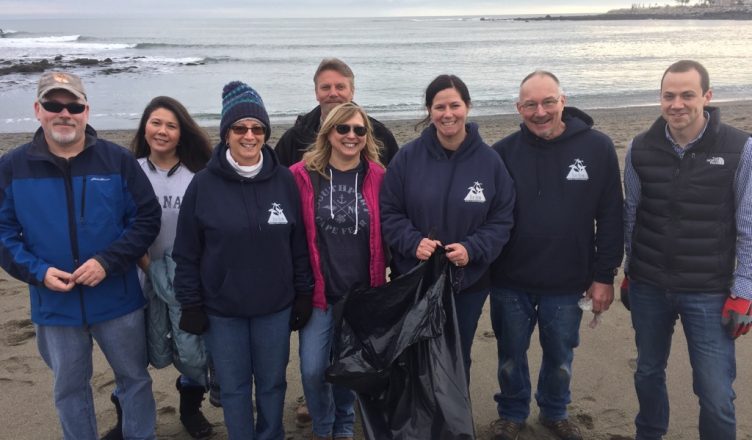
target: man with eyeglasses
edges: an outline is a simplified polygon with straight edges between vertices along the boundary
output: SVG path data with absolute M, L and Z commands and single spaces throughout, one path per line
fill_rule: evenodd
M 712 96 L 708 71 L 694 60 L 680 60 L 665 69 L 660 86 L 660 115 L 649 129 L 634 138 L 625 157 L 625 272 L 628 276 L 622 286 L 627 290 L 638 355 L 634 382 L 640 408 L 635 421 L 637 440 L 661 439 L 667 433 L 669 421 L 669 402 L 666 384 L 666 369 L 676 319 L 681 319 L 693 373 L 692 387 L 699 400 L 699 439 L 736 439 L 733 381 L 736 376 L 734 339 L 748 332 L 752 323 L 752 141 L 749 134 L 722 123 L 719 109 L 709 106 Z
M 354 74 L 348 65 L 338 58 L 325 58 L 320 63 L 314 75 L 315 95 L 319 105 L 307 114 L 298 116 L 294 126 L 287 130 L 278 141 L 275 147 L 275 151 L 281 163 L 288 167 L 301 160 L 303 154 L 310 145 L 314 143 L 322 121 L 326 118 L 330 110 L 340 104 L 353 101 L 354 92 Z M 394 136 L 384 124 L 369 116 L 375 139 L 381 143 L 380 154 L 380 161 L 385 166 L 389 163 L 399 148 Z
M 160 225 L 160 208 L 151 186 L 135 159 L 126 149 L 98 138 L 95 130 L 88 125 L 89 107 L 83 85 L 78 76 L 64 72 L 47 72 L 40 77 L 34 106 L 35 114 L 41 125 L 30 142 L 7 153 L 0 158 L 0 265 L 12 276 L 29 284 L 32 320 L 35 324 L 39 353 L 54 375 L 54 399 L 65 440 L 97 440 L 98 436 L 91 386 L 93 339 L 97 342 L 112 367 L 118 387 L 123 416 L 123 437 L 154 440 L 156 419 L 155 405 L 147 365 L 144 302 L 136 271 L 136 260 L 143 255 L 158 233 Z
M 492 146 L 502 157 L 514 181 L 517 196 L 514 211 L 515 228 L 508 243 L 492 267 L 491 320 L 497 340 L 499 393 L 494 396 L 500 418 L 493 425 L 494 440 L 513 440 L 517 438 L 530 412 L 531 388 L 527 352 L 534 327 L 538 324 L 543 355 L 535 397 L 539 407 L 539 422 L 562 440 L 578 440 L 582 438 L 579 428 L 569 417 L 566 406 L 571 402 L 570 386 L 574 348 L 578 346 L 582 310 L 577 302 L 582 298 L 592 301 L 592 312 L 600 314 L 608 309 L 614 297 L 613 282 L 623 255 L 622 194 L 618 161 L 613 143 L 606 135 L 593 129 L 593 120 L 579 109 L 566 106 L 566 98 L 555 75 L 546 71 L 535 71 L 523 78 L 516 107 L 522 118 L 520 129 Z

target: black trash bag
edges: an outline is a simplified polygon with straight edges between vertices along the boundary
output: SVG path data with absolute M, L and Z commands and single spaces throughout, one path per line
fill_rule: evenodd
M 382 287 L 355 291 L 349 294 L 343 303 L 333 351 L 333 360 L 326 372 L 327 381 L 352 389 L 357 393 L 365 436 L 371 440 L 424 439 L 474 439 L 474 426 L 455 313 L 447 259 L 442 252 L 437 252 L 429 261 L 421 263 L 412 270 Z

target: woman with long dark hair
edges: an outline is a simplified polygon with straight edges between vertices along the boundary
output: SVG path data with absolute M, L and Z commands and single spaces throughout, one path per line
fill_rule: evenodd
M 204 168 L 211 155 L 210 142 L 204 130 L 200 128 L 181 103 L 171 97 L 159 96 L 151 100 L 144 110 L 136 133 L 131 143 L 131 148 L 154 190 L 162 210 L 160 232 L 148 252 L 139 262 L 139 267 L 148 275 L 144 278 L 145 292 L 153 292 L 154 284 L 148 278 L 150 263 L 169 257 L 174 241 L 180 204 L 186 189 L 194 174 Z M 213 428 L 200 410 L 206 387 L 199 381 L 182 373 L 175 383 L 180 395 L 179 413 L 181 422 L 193 438 L 206 438 L 212 434 Z M 104 438 L 110 440 L 122 438 L 121 427 L 121 415 L 116 389 L 111 398 L 117 409 L 118 423 Z

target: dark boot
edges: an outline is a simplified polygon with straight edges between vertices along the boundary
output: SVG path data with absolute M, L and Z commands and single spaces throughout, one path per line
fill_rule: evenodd
M 101 440 L 123 440 L 122 429 L 122 410 L 118 398 L 113 394 L 111 394 L 111 400 L 114 405 L 116 409 L 117 419 L 116 425 L 101 438 Z
M 180 382 L 180 376 L 176 382 L 176 387 L 180 395 L 180 405 L 179 409 L 181 422 L 187 431 L 193 438 L 200 439 L 207 438 L 213 434 L 213 427 L 201 412 L 201 403 L 204 399 L 205 389 L 202 387 L 193 387 L 183 386 Z

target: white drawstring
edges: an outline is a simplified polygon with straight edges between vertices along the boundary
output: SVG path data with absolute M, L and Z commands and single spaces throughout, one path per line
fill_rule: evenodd
M 334 219 L 333 204 L 332 198 L 333 196 L 333 174 L 331 168 L 329 168 L 330 180 L 330 195 L 329 199 L 330 203 L 330 211 L 331 219 Z
M 359 172 L 356 172 L 355 179 L 355 229 L 353 235 L 357 235 L 359 223 L 358 218 L 358 180 Z M 329 168 L 330 180 L 330 214 L 332 219 L 334 219 L 333 204 L 333 174 L 331 168 Z
M 358 172 L 356 172 L 355 179 L 355 228 L 354 235 L 357 235 L 358 231 L 358 223 L 359 225 L 358 216 Z

